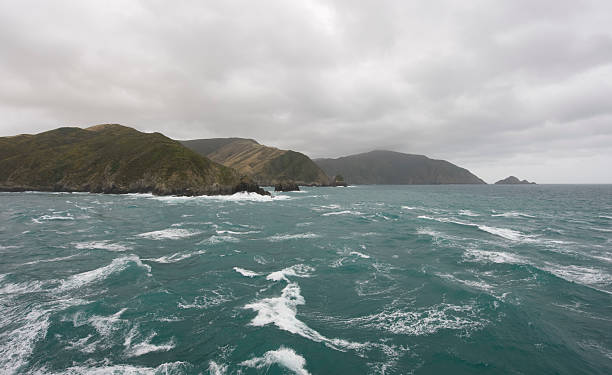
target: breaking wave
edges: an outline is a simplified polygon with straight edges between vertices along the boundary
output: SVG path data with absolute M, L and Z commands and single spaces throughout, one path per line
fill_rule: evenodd
M 192 231 L 185 229 L 169 228 L 167 229 L 161 230 L 143 233 L 137 235 L 138 237 L 156 240 L 162 240 L 166 239 L 173 240 L 177 240 L 183 238 L 191 237 L 199 234 L 203 232 L 197 231 Z
M 80 250 L 85 249 L 98 249 L 119 252 L 127 251 L 132 249 L 131 247 L 117 243 L 112 243 L 108 240 L 104 240 L 102 241 L 96 241 L 82 242 L 74 243 L 75 248 Z
M 320 235 L 313 233 L 303 233 L 301 234 L 277 234 L 273 236 L 268 237 L 267 240 L 273 242 L 277 242 L 296 239 L 307 239 L 318 238 L 321 236 Z
M 272 365 L 276 364 L 289 370 L 298 375 L 307 375 L 311 374 L 305 369 L 306 364 L 306 360 L 292 349 L 281 346 L 278 350 L 267 351 L 262 357 L 257 357 L 241 362 L 240 365 L 243 366 L 260 369 L 269 369 Z

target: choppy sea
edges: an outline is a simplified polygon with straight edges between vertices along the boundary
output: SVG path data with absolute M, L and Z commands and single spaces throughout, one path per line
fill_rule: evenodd
M 612 374 L 612 185 L 537 185 L 533 186 L 363 186 L 344 188 L 306 188 L 301 192 L 275 194 L 272 198 L 243 193 L 227 197 L 170 197 L 60 193 L 0 193 L 0 373 L 69 374 L 458 374 L 466 373 L 511 374 Z

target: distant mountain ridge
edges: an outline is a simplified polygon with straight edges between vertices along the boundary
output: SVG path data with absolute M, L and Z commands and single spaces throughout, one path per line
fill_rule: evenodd
M 253 178 L 258 184 L 269 186 L 288 181 L 293 181 L 300 185 L 329 185 L 329 179 L 325 172 L 307 156 L 301 153 L 290 150 L 284 150 L 263 145 L 252 139 L 238 138 L 214 138 L 179 141 L 185 146 L 214 161 L 237 170 Z
M 147 192 L 163 195 L 199 195 L 228 194 L 244 190 L 263 192 L 250 181 L 241 179 L 237 171 L 214 162 L 196 153 L 177 142 L 159 133 L 143 133 L 131 128 L 116 124 L 105 124 L 86 128 L 64 127 L 34 135 L 23 135 L 0 138 L 0 190 L 9 191 L 37 190 L 42 191 L 74 191 L 116 193 Z
M 395 184 L 399 185 L 406 184 L 487 184 L 484 181 L 466 169 L 453 164 L 447 161 L 431 159 L 423 155 L 416 155 L 384 150 L 377 150 L 333 159 L 327 158 L 314 160 L 329 176 L 342 175 L 348 184 Z

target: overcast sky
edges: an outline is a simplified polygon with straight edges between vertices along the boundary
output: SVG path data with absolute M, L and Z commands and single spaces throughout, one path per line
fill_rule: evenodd
M 0 136 L 39 132 L 62 126 L 87 126 L 102 123 L 120 123 L 145 131 L 158 131 L 177 139 L 238 136 L 254 138 L 264 144 L 301 151 L 312 157 L 334 157 L 377 149 L 387 149 L 445 159 L 464 167 L 491 183 L 512 174 L 542 183 L 612 183 L 612 1 L 565 0 L 451 1 L 263 1 L 44 1 L 4 0 L 0 2 Z

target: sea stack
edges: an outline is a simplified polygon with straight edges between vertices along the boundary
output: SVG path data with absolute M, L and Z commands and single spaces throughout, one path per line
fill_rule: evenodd
M 500 185 L 504 184 L 509 185 L 530 184 L 537 184 L 534 182 L 530 182 L 524 179 L 525 180 L 520 180 L 516 177 L 514 176 L 510 176 L 506 178 L 496 182 L 494 183 Z

